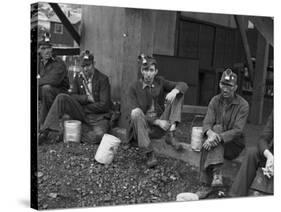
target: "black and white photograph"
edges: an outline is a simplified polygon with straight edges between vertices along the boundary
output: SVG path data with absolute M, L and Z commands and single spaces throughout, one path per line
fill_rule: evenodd
M 274 195 L 274 154 L 273 150 L 274 124 L 274 23 L 275 19 L 272 15 L 215 13 L 183 10 L 167 10 L 163 9 L 97 5 L 77 3 L 38 2 L 30 4 L 30 39 L 31 145 L 31 182 L 30 207 L 39 210 L 101 207 L 191 201 L 222 201 L 234 198 L 249 197 L 262 199 Z

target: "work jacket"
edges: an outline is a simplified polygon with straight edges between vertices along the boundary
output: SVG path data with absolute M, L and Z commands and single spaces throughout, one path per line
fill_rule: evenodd
M 48 85 L 58 88 L 64 91 L 67 91 L 69 87 L 69 82 L 67 69 L 65 64 L 61 59 L 56 57 L 53 57 L 48 60 L 48 62 L 44 65 L 42 61 L 40 61 L 39 68 L 40 79 L 39 80 L 39 86 Z
M 232 142 L 244 148 L 245 144 L 244 134 L 243 132 L 247 119 L 249 111 L 249 105 L 247 101 L 236 93 L 231 103 L 226 106 L 223 105 L 223 98 L 220 93 L 212 98 L 208 106 L 207 113 L 203 121 L 203 133 L 205 134 L 209 129 L 213 129 L 214 125 L 222 125 L 222 133 L 219 133 L 220 137 L 221 137 L 223 142 L 227 143 L 228 142 Z
M 88 101 L 88 97 L 87 97 L 85 88 L 83 82 L 83 78 L 79 76 L 79 74 L 76 75 L 73 81 L 73 86 L 71 90 L 71 96 L 75 99 L 81 104 L 84 109 L 85 114 L 102 114 L 104 115 L 109 114 L 112 105 L 111 98 L 111 90 L 109 81 L 108 77 L 99 71 L 100 70 L 95 69 L 94 75 L 92 77 L 92 94 L 94 101 L 93 103 Z

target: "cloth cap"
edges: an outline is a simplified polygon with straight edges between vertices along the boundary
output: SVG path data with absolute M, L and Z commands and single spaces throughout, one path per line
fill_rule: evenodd
M 88 50 L 84 50 L 86 51 L 82 52 L 81 57 L 81 64 L 82 68 L 83 66 L 87 66 L 93 64 L 94 60 L 94 55 Z
M 225 70 L 222 75 L 220 82 L 223 84 L 233 86 L 237 84 L 237 75 L 233 72 L 232 71 L 232 70 L 228 68 L 228 69 Z

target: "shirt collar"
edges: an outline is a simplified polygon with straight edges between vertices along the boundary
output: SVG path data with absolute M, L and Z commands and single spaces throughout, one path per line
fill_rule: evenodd
M 145 89 L 146 87 L 150 87 L 154 88 L 155 87 L 154 83 L 150 84 L 152 85 L 145 83 L 142 79 L 140 80 L 142 84 L 142 89 Z
M 239 104 L 240 103 L 238 98 L 236 93 L 235 95 L 234 93 L 234 99 L 233 97 L 231 104 L 230 102 L 230 106 L 232 104 Z M 223 102 L 223 98 L 221 93 L 220 95 L 220 99 L 218 99 L 222 102 Z

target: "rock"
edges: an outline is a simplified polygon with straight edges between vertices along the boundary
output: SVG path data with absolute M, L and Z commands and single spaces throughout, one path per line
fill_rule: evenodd
M 49 193 L 48 196 L 52 198 L 57 198 L 57 193 Z
M 37 172 L 37 177 L 40 178 L 44 175 L 42 172 Z
M 104 202 L 105 200 L 106 202 L 111 200 L 111 195 L 110 194 L 108 195 L 104 198 Z
M 167 195 L 169 198 L 172 196 L 171 192 L 168 192 Z
M 43 204 L 42 208 L 45 209 L 49 208 L 48 207 L 48 204 Z

